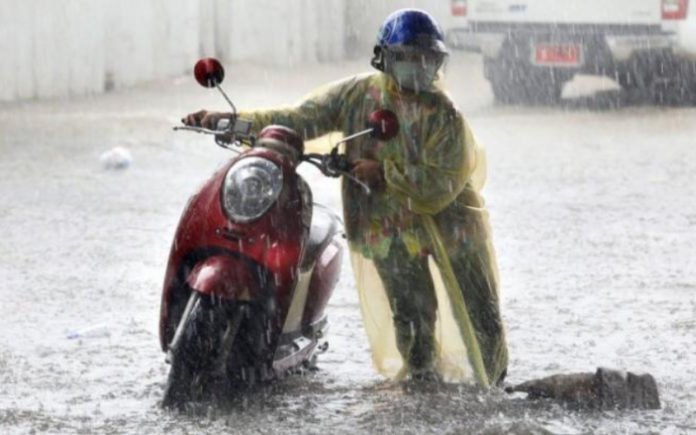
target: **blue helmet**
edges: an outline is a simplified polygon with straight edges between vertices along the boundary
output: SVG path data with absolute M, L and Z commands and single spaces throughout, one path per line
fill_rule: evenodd
M 444 38 L 442 30 L 433 17 L 423 10 L 415 9 L 400 9 L 389 15 L 379 30 L 373 58 L 371 62 L 372 66 L 392 77 L 400 89 L 415 92 L 431 92 L 435 90 L 434 84 L 438 77 L 438 72 L 443 64 L 448 53 L 444 43 Z
M 431 15 L 421 9 L 400 9 L 389 15 L 379 29 L 375 51 L 375 57 L 372 61 L 372 65 L 377 69 L 384 70 L 383 52 L 390 49 L 407 48 L 419 49 L 444 55 L 448 53 L 445 45 L 443 32 L 439 25 Z

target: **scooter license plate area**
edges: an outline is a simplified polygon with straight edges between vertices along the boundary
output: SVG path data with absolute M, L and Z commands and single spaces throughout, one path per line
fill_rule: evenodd
M 569 67 L 578 67 L 582 65 L 583 59 L 583 48 L 581 44 L 577 43 L 553 43 L 537 42 L 534 46 L 532 62 L 538 66 Z

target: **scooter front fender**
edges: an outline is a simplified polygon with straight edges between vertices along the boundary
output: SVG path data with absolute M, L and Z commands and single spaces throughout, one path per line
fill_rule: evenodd
M 259 290 L 259 279 L 256 269 L 246 262 L 238 258 L 222 255 L 206 257 L 194 266 L 187 278 L 188 285 L 195 291 L 201 294 L 234 301 L 250 301 L 254 300 Z

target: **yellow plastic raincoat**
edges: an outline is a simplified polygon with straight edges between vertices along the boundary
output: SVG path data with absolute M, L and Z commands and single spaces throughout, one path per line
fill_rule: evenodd
M 418 358 L 408 356 L 414 345 L 413 331 L 434 338 L 421 346 L 421 357 L 448 382 L 471 381 L 475 375 L 484 386 L 503 378 L 507 365 L 507 348 L 499 307 L 497 266 L 491 241 L 487 212 L 479 192 L 485 181 L 486 164 L 484 151 L 476 141 L 468 125 L 447 95 L 437 87 L 434 92 L 403 93 L 389 75 L 377 72 L 352 77 L 320 88 L 293 107 L 242 112 L 240 117 L 252 119 L 257 130 L 268 124 L 288 125 L 309 140 L 335 131 L 348 135 L 364 129 L 369 113 L 386 108 L 397 114 L 401 132 L 393 139 L 383 143 L 367 136 L 350 142 L 345 147 L 349 159 L 368 158 L 381 161 L 387 188 L 369 195 L 348 178 L 343 180 L 343 198 L 346 229 L 365 327 L 371 346 L 374 364 L 381 373 L 391 378 L 403 378 Z M 408 278 L 408 264 L 430 275 L 424 284 Z M 407 318 L 422 307 L 431 312 L 415 322 Z

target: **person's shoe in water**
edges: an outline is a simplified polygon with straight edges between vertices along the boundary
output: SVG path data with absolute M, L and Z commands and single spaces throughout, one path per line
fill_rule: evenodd
M 442 387 L 444 385 L 442 377 L 435 371 L 431 369 L 425 370 L 411 370 L 410 374 L 403 384 L 403 387 L 407 393 L 429 393 L 439 391 Z
M 411 370 L 410 380 L 416 382 L 439 383 L 443 382 L 441 375 L 433 369 L 421 369 L 417 370 Z

